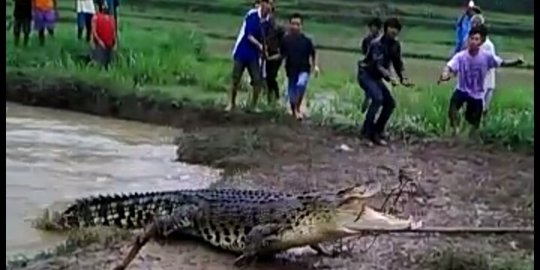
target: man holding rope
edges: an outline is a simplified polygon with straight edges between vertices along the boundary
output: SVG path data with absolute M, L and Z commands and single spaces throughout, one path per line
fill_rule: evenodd
M 258 102 L 259 94 L 263 85 L 261 70 L 259 60 L 265 49 L 263 43 L 263 33 L 262 24 L 268 21 L 271 8 L 271 0 L 260 0 L 258 8 L 249 10 L 246 15 L 233 49 L 232 55 L 234 61 L 232 73 L 232 82 L 229 99 L 229 103 L 225 110 L 229 111 L 235 109 L 236 105 L 236 98 L 241 79 L 245 69 L 247 69 L 253 85 L 253 94 L 250 107 L 254 109 Z
M 362 135 L 366 137 L 372 142 L 377 145 L 386 145 L 386 136 L 384 132 L 386 125 L 392 114 L 395 108 L 395 101 L 390 91 L 382 79 L 389 81 L 393 86 L 397 85 L 396 79 L 391 76 L 390 69 L 390 65 L 392 64 L 399 81 L 403 86 L 408 87 L 412 86 L 403 74 L 404 67 L 401 55 L 401 47 L 397 37 L 401 30 L 402 26 L 400 22 L 397 18 L 389 18 L 384 22 L 383 29 L 383 35 L 375 39 L 370 43 L 367 54 L 363 60 L 359 61 L 358 66 L 358 82 L 362 88 L 366 93 L 367 97 L 371 100 L 362 129 Z M 378 119 L 375 118 L 380 108 L 381 110 Z

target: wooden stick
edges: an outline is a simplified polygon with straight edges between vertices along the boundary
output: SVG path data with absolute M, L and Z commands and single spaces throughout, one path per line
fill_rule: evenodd
M 367 230 L 366 231 L 377 233 L 407 233 L 442 234 L 534 234 L 534 227 L 422 227 L 414 229 L 380 229 L 376 228 Z

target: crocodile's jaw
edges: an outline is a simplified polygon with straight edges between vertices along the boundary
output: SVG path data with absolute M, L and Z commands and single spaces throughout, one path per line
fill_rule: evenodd
M 410 228 L 412 224 L 412 218 L 407 219 L 403 219 L 390 215 L 379 212 L 365 205 L 362 212 L 359 216 L 350 211 L 341 211 L 337 213 L 335 233 L 347 235 L 353 235 L 374 229 L 379 230 L 397 230 Z

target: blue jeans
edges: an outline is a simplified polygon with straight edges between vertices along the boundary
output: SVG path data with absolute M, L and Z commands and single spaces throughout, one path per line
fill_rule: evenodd
M 386 125 L 396 106 L 395 101 L 389 90 L 381 79 L 374 79 L 366 71 L 359 70 L 357 78 L 360 86 L 365 92 L 367 98 L 371 101 L 366 114 L 362 130 L 367 136 L 372 137 L 381 134 L 384 130 Z M 377 113 L 382 108 L 379 118 L 375 119 Z
M 296 76 L 290 76 L 288 79 L 288 93 L 289 101 L 291 105 L 296 103 L 300 97 L 303 97 L 309 81 L 309 76 L 311 75 L 307 72 L 302 72 Z

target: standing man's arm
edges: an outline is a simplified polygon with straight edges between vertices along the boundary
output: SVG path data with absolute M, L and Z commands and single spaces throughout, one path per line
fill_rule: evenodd
M 381 44 L 377 42 L 373 43 L 369 46 L 370 50 L 371 58 L 375 65 L 377 69 L 382 75 L 384 79 L 385 80 L 391 82 L 392 86 L 396 84 L 395 79 L 391 78 L 391 74 L 389 70 L 384 67 L 384 50 Z
M 260 23 L 258 15 L 254 16 L 250 15 L 247 15 L 245 21 L 245 34 L 250 42 L 256 46 L 262 53 L 264 49 L 264 48 L 262 43 L 258 41 L 255 37 L 257 34 L 261 32 L 261 23 Z
M 311 39 L 308 39 L 309 54 L 310 60 L 310 64 L 312 67 L 313 74 L 317 77 L 320 71 L 319 69 L 317 56 L 315 47 Z
M 401 49 L 401 45 L 399 41 L 396 41 L 395 47 L 393 48 L 392 53 L 392 63 L 395 71 L 402 85 L 408 87 L 412 86 L 412 85 L 404 75 L 404 63 L 402 59 Z
M 489 67 L 491 68 L 504 67 L 512 67 L 521 65 L 525 62 L 524 61 L 521 56 L 513 60 L 503 59 L 496 55 L 492 55 L 489 61 Z
M 96 27 L 97 25 L 97 19 L 95 15 L 92 19 L 92 35 L 93 39 L 98 46 L 104 47 L 104 43 L 100 38 L 97 33 Z
M 275 38 L 277 38 L 278 48 L 277 47 L 278 52 L 277 53 L 273 55 L 268 57 L 268 60 L 276 60 L 282 57 L 281 53 L 283 45 L 283 40 L 285 35 L 285 31 L 283 27 L 278 25 L 275 26 L 276 35 Z
M 454 55 L 444 68 L 437 81 L 437 85 L 443 82 L 449 81 L 452 77 L 457 75 L 457 72 L 459 64 L 459 60 L 458 55 Z
M 365 55 L 367 54 L 368 47 L 371 40 L 370 41 L 369 37 L 366 37 L 362 39 L 360 44 L 361 46 L 362 53 Z

